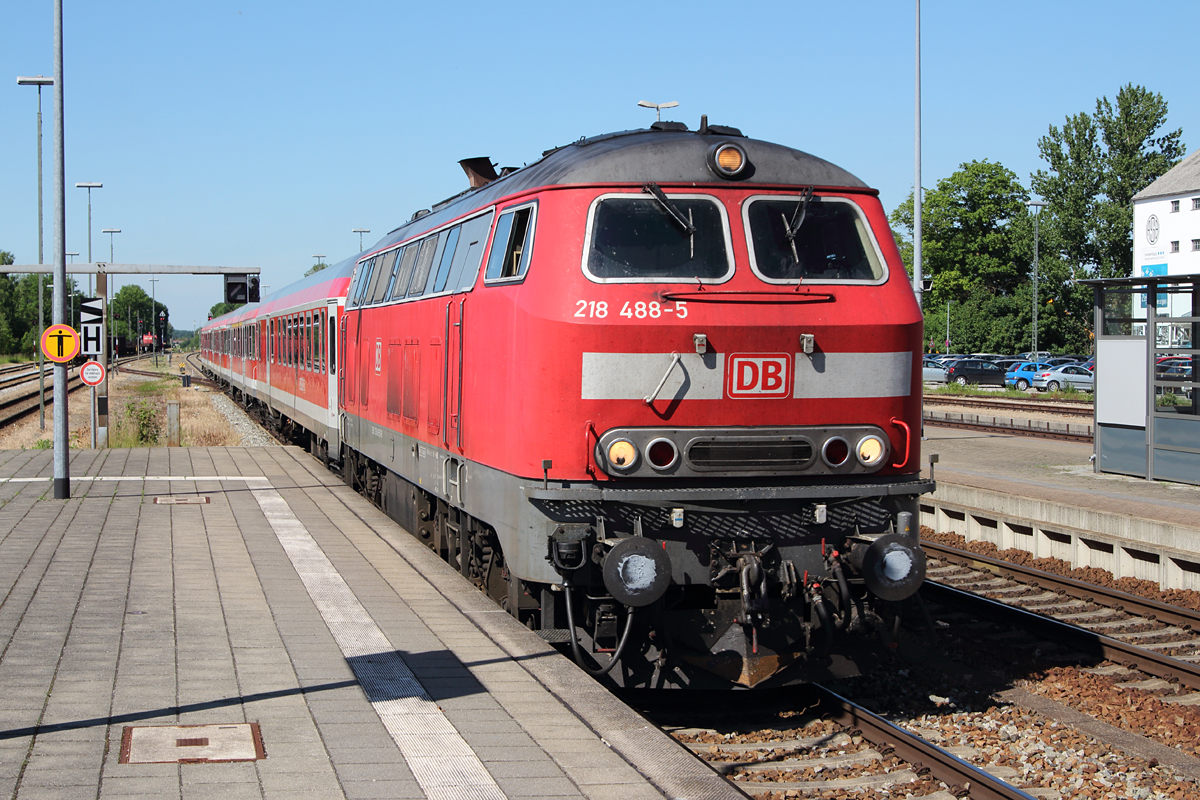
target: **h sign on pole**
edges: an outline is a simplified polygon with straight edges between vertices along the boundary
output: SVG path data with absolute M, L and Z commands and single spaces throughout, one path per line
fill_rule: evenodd
M 101 355 L 103 351 L 103 314 L 101 298 L 87 298 L 82 301 L 80 308 L 80 328 L 81 352 L 85 355 Z

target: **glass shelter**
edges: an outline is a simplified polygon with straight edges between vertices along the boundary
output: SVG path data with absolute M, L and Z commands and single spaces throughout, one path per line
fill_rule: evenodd
M 1096 353 L 1094 441 L 1096 471 L 1200 485 L 1200 416 L 1197 412 L 1197 378 L 1193 367 L 1200 350 L 1200 274 L 1088 280 L 1094 290 Z

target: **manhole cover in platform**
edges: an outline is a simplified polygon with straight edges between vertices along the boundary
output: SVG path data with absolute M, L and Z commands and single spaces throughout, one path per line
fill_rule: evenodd
M 183 726 L 150 726 L 124 727 L 119 762 L 123 764 L 221 762 L 250 761 L 266 758 L 258 723 L 244 724 Z
M 207 496 L 157 496 L 154 500 L 154 504 L 167 505 L 181 505 L 208 504 L 211 499 Z

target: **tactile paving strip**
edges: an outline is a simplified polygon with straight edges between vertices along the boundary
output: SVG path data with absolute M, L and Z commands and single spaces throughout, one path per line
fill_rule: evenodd
M 354 671 L 363 690 L 409 766 L 417 782 L 430 800 L 470 797 L 474 800 L 504 800 L 505 795 L 473 750 L 443 714 L 301 522 L 275 488 L 252 488 L 252 493 L 347 660 Z

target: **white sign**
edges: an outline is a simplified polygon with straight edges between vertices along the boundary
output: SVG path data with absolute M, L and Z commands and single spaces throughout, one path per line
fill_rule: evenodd
M 82 382 L 89 386 L 98 386 L 104 381 L 105 375 L 105 369 L 103 365 L 96 361 L 87 361 L 80 369 L 80 378 Z
M 81 353 L 85 355 L 103 355 L 103 313 L 102 309 L 103 301 L 99 298 L 85 298 L 80 304 L 80 327 Z

